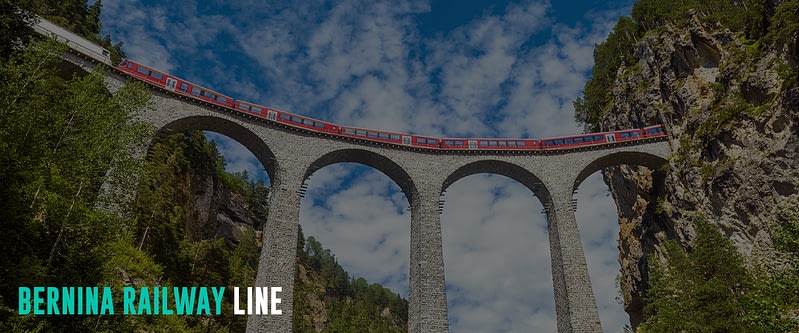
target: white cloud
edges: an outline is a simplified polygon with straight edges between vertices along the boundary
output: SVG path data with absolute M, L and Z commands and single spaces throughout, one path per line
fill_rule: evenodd
M 353 277 L 361 276 L 372 282 L 378 282 L 407 298 L 408 292 L 408 283 L 410 231 L 410 215 L 407 211 L 408 202 L 395 183 L 383 174 L 371 168 L 349 164 L 336 164 L 318 170 L 310 179 L 306 197 L 302 200 L 300 222 L 306 236 L 313 236 L 336 255 L 338 261 Z
M 629 317 L 617 299 L 621 295 L 616 285 L 616 278 L 620 273 L 620 265 L 618 261 L 619 252 L 616 241 L 619 236 L 619 227 L 616 215 L 616 207 L 610 195 L 607 185 L 603 182 L 601 172 L 596 172 L 587 178 L 580 186 L 576 197 L 578 201 L 576 217 L 587 262 L 601 321 L 605 332 L 622 332 L 624 325 L 629 323 Z
M 503 176 L 475 175 L 457 181 L 448 189 L 442 217 L 442 234 L 444 242 L 444 257 L 450 320 L 453 332 L 520 332 L 555 331 L 555 314 L 549 251 L 545 216 L 541 213 L 542 205 L 528 188 Z

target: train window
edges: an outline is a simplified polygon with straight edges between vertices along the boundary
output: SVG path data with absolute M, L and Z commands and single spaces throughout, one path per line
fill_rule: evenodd
M 479 146 L 487 146 L 488 144 L 488 142 L 486 141 L 481 141 L 483 140 L 479 141 Z
M 388 139 L 389 137 L 389 135 L 385 133 L 378 133 L 378 137 L 384 139 Z
M 152 72 L 151 71 L 150 76 L 159 80 L 161 80 L 163 77 L 164 76 L 160 73 L 156 72 Z
M 546 142 L 545 140 L 545 145 L 554 145 L 554 142 L 551 140 L 547 140 Z
M 366 136 L 366 132 L 361 130 L 356 130 L 356 133 L 355 134 L 359 136 Z
M 630 136 L 633 137 L 638 137 L 640 136 L 639 132 L 630 132 Z
M 132 69 L 134 66 L 134 64 L 129 62 L 127 64 L 127 68 Z
M 201 94 L 201 90 L 196 87 L 192 87 L 191 90 L 191 94 L 195 96 L 200 96 Z
M 143 67 L 138 67 L 136 71 L 142 74 L 149 75 L 150 73 L 151 72 L 147 69 Z
M 314 122 L 313 126 L 319 128 L 323 128 L 326 126 L 322 123 L 318 122 Z
M 460 140 L 461 141 L 455 141 L 454 144 L 456 146 L 464 146 L 464 141 Z
M 498 141 L 498 145 L 501 146 L 507 146 L 507 142 L 505 141 Z
M 187 83 L 181 83 L 179 89 L 180 90 L 184 92 L 188 91 L 188 87 L 189 87 Z
M 214 97 L 216 97 L 216 100 L 222 103 L 226 104 L 228 102 L 227 98 L 215 95 Z
M 600 135 L 596 135 L 598 136 L 594 136 L 594 141 L 603 141 L 603 139 L 604 137 Z
M 438 144 L 438 140 L 434 139 L 427 139 L 427 143 L 430 144 L 438 145 L 436 144 Z
M 647 133 L 651 135 L 660 133 L 661 129 L 659 128 L 651 128 L 653 129 L 648 129 Z
M 291 120 L 291 117 L 288 115 L 283 113 L 282 112 L 279 116 L 280 119 L 285 120 Z
M 570 144 L 574 143 L 574 139 L 572 138 L 568 138 L 564 140 L 565 145 L 566 144 Z
M 394 140 L 398 140 L 396 141 L 400 140 L 400 136 L 395 134 L 392 134 L 388 136 L 391 138 L 389 139 Z
M 589 136 L 585 137 L 582 138 L 584 142 L 591 142 L 593 141 L 593 137 Z
M 562 140 L 554 140 L 554 144 L 557 145 L 561 145 L 565 142 Z
M 583 142 L 583 138 L 581 137 L 577 138 L 575 138 L 573 139 L 574 143 L 581 143 Z
M 351 129 L 344 129 L 344 134 L 353 135 L 355 134 L 355 131 Z
M 497 141 L 488 141 L 488 145 L 491 146 L 497 146 Z
M 424 144 L 425 142 L 424 138 L 418 137 L 415 139 L 416 143 Z
M 621 133 L 620 136 L 620 138 L 628 138 L 629 136 L 629 134 L 627 133 Z
M 367 134 L 368 137 L 376 138 L 378 137 L 378 133 L 374 132 L 372 132 L 368 131 Z
M 524 141 L 516 141 L 516 145 L 522 147 L 522 146 L 526 146 L 526 142 Z

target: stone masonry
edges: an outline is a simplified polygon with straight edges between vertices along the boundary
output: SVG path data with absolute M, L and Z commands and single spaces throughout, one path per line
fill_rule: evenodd
M 139 115 L 139 120 L 153 125 L 160 136 L 187 130 L 209 130 L 231 137 L 247 147 L 265 167 L 272 183 L 271 198 L 256 282 L 257 286 L 282 287 L 282 316 L 250 316 L 247 327 L 247 332 L 287 332 L 291 331 L 295 261 L 302 184 L 317 170 L 334 163 L 355 162 L 370 166 L 384 173 L 397 183 L 408 199 L 411 207 L 410 246 L 410 261 L 409 332 L 449 332 L 448 323 L 440 218 L 438 206 L 441 195 L 449 185 L 466 176 L 481 173 L 495 173 L 509 177 L 525 185 L 542 202 L 547 214 L 558 332 L 602 332 L 572 203 L 573 194 L 579 184 L 589 175 L 607 166 L 623 164 L 640 165 L 655 169 L 664 164 L 670 152 L 669 143 L 663 140 L 557 152 L 502 153 L 498 152 L 442 152 L 379 144 L 318 134 L 273 124 L 257 118 L 234 114 L 226 110 L 153 88 L 152 109 Z M 107 82 L 112 92 L 124 82 L 125 76 L 109 70 Z M 81 58 L 67 57 L 67 61 L 84 68 L 91 67 Z M 137 154 L 144 158 L 146 147 L 140 147 Z

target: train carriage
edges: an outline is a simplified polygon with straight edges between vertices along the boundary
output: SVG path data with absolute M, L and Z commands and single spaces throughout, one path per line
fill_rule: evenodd
M 493 138 L 443 138 L 439 147 L 443 150 L 536 150 L 540 149 L 540 145 L 539 140 L 527 139 L 509 139 L 505 138 L 501 139 Z
M 410 135 L 381 131 L 351 127 L 341 127 L 340 134 L 343 136 L 381 142 L 410 145 L 412 144 L 412 136 Z
M 439 149 L 440 147 L 440 140 L 439 138 L 415 135 L 411 135 L 412 141 L 411 145 L 415 147 L 419 147 Z
M 335 124 L 319 120 L 290 113 L 269 108 L 266 108 L 266 119 L 294 127 L 301 128 L 317 132 L 332 134 L 339 134 L 340 127 Z
M 125 59 L 116 67 L 121 71 L 125 72 L 148 83 L 156 85 L 162 88 L 166 88 L 166 79 L 168 75 L 164 73 L 143 65 L 137 63 L 131 60 Z
M 615 142 L 615 134 L 611 132 L 609 133 L 597 133 L 563 137 L 547 138 L 541 140 L 541 149 L 565 149 L 602 144 L 610 142 Z
M 144 81 L 170 91 L 196 99 L 225 107 L 232 108 L 234 103 L 234 99 L 230 97 L 200 86 L 185 80 L 172 76 L 135 62 L 128 59 L 124 59 L 117 68 L 118 69 Z
M 234 101 L 234 109 L 237 111 L 265 119 L 267 118 L 267 110 L 270 108 L 260 105 L 239 100 Z M 275 120 L 274 118 L 270 120 Z
M 106 49 L 98 45 L 91 41 L 37 15 L 35 15 L 34 23 L 31 25 L 35 32 L 47 37 L 54 36 L 58 41 L 66 43 L 69 47 L 87 56 L 108 66 L 112 66 L 112 62 L 110 52 Z
M 644 128 L 643 131 L 644 136 L 648 138 L 659 137 L 665 137 L 666 135 L 665 131 L 662 125 L 655 125 L 653 126 L 649 126 Z

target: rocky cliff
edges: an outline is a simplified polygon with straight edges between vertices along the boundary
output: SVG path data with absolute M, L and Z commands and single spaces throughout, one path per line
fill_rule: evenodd
M 625 306 L 634 328 L 640 322 L 648 277 L 648 256 L 662 257 L 664 239 L 675 239 L 688 249 L 694 235 L 693 218 L 702 213 L 737 247 L 751 269 L 779 263 L 781 257 L 772 244 L 771 232 L 786 210 L 795 211 L 799 205 L 799 90 L 796 86 L 796 69 L 799 52 L 796 29 L 787 25 L 794 21 L 778 15 L 796 15 L 796 1 L 767 1 L 757 15 L 762 15 L 763 29 L 755 34 L 745 29 L 732 29 L 708 17 L 708 11 L 686 10 L 679 19 L 665 21 L 637 36 L 633 45 L 634 59 L 618 68 L 611 87 L 610 103 L 590 126 L 598 130 L 637 128 L 654 124 L 663 124 L 667 130 L 672 150 L 667 169 L 653 170 L 632 166 L 622 166 L 604 170 L 603 175 L 617 204 L 620 227 L 619 249 L 622 273 L 620 282 Z M 643 20 L 638 17 L 639 30 Z

